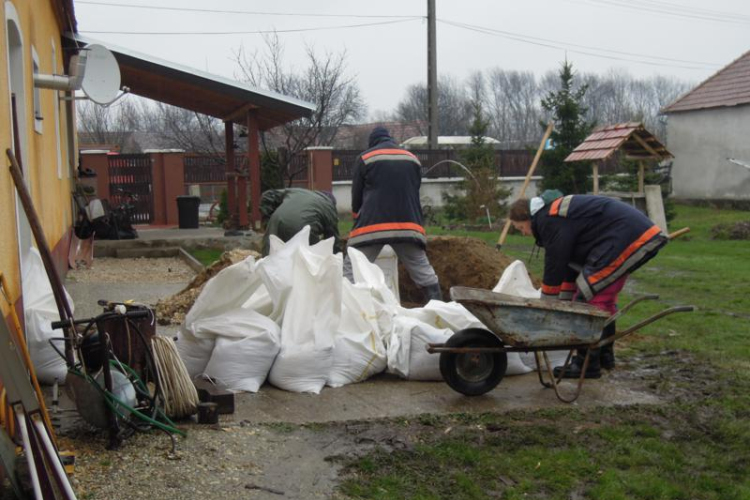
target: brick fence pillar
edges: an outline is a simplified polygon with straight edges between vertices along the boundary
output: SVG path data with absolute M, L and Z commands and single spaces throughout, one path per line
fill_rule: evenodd
M 305 150 L 308 157 L 308 189 L 332 192 L 333 188 L 332 182 L 333 180 L 333 156 L 331 147 L 310 147 Z

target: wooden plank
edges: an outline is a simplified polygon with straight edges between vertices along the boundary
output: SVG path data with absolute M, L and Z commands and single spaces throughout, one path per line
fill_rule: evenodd
M 596 194 L 595 195 L 599 193 L 599 180 L 598 163 L 595 162 L 593 165 L 593 194 Z
M 650 185 L 645 187 L 646 204 L 648 217 L 666 234 L 668 233 L 667 223 L 663 203 L 661 188 L 659 185 Z

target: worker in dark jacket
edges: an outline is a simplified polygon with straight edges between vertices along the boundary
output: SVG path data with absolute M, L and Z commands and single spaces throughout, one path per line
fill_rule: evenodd
M 525 235 L 533 235 L 538 246 L 545 248 L 545 261 L 542 294 L 542 299 L 583 300 L 612 314 L 616 312 L 617 295 L 622 290 L 628 275 L 649 261 L 668 242 L 668 237 L 649 219 L 639 211 L 626 203 L 603 196 L 583 195 L 563 195 L 557 190 L 544 192 L 540 197 L 518 200 L 511 205 L 510 214 L 511 224 Z M 599 378 L 601 367 L 614 368 L 614 352 L 611 344 L 602 348 L 601 353 L 592 351 L 586 377 Z M 568 377 L 579 377 L 586 351 L 580 351 L 564 375 Z M 615 334 L 614 322 L 606 327 L 602 337 L 606 338 Z
M 264 191 L 261 200 L 260 209 L 266 228 L 264 236 L 262 254 L 268 255 L 270 247 L 270 235 L 275 235 L 285 242 L 289 240 L 306 226 L 310 225 L 310 244 L 314 244 L 323 239 L 335 237 L 334 252 L 340 252 L 342 248 L 338 230 L 338 216 L 333 195 L 325 192 L 296 188 Z
M 384 127 L 375 127 L 369 137 L 369 148 L 358 157 L 354 170 L 352 189 L 352 206 L 354 225 L 349 237 L 348 245 L 362 251 L 373 263 L 384 245 L 390 245 L 416 285 L 421 288 L 427 300 L 443 300 L 437 276 L 426 255 L 426 239 L 422 218 L 422 211 L 419 193 L 421 182 L 421 165 L 416 156 L 410 152 L 399 147 Z M 351 264 L 347 258 L 344 263 L 346 276 L 351 279 Z

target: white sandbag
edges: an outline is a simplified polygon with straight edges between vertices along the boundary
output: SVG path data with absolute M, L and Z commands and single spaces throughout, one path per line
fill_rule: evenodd
M 390 245 L 384 245 L 375 260 L 374 264 L 382 271 L 385 284 L 395 297 L 397 302 L 400 302 L 398 263 L 398 256 Z
M 239 309 L 200 323 L 200 328 L 206 330 L 212 329 L 217 336 L 210 359 L 205 367 L 204 374 L 210 378 L 219 381 L 229 389 L 235 391 L 257 392 L 265 380 L 280 348 L 280 331 L 278 325 L 268 318 L 252 310 Z
M 534 288 L 533 284 L 524 263 L 520 260 L 516 260 L 509 265 L 504 271 L 497 284 L 493 289 L 494 292 L 506 294 L 524 298 L 532 298 L 537 299 L 541 298 L 541 290 Z M 508 369 L 507 374 L 512 376 L 511 369 L 511 355 L 514 359 L 514 369 L 521 373 L 526 373 L 536 370 L 536 365 L 535 358 L 533 353 L 508 353 Z M 555 366 L 562 365 L 565 361 L 568 351 L 548 351 L 548 356 L 552 365 Z M 516 359 L 520 362 L 522 366 L 517 366 Z
M 217 317 L 227 312 L 241 307 L 262 285 L 261 277 L 256 272 L 256 263 L 254 257 L 250 256 L 244 260 L 223 269 L 206 283 L 197 299 L 187 314 L 184 323 L 189 327 L 195 321 L 199 319 Z
M 399 302 L 386 283 L 383 271 L 376 265 L 370 262 L 362 252 L 353 247 L 346 250 L 351 261 L 354 280 L 357 288 L 369 290 L 374 302 L 376 317 L 377 315 L 378 330 L 382 340 L 387 342 L 393 329 L 393 318 L 400 306 Z
M 394 328 L 387 349 L 387 360 L 388 372 L 409 380 L 435 381 L 442 380 L 439 367 L 439 355 L 427 353 L 427 343 L 445 343 L 454 332 L 447 328 L 439 329 L 413 318 L 404 316 L 395 316 L 394 321 Z
M 43 262 L 37 249 L 32 247 L 29 256 L 24 262 L 24 268 L 22 274 L 22 283 L 24 306 L 24 313 L 27 347 L 39 381 L 44 384 L 53 384 L 56 379 L 62 384 L 66 378 L 67 368 L 65 361 L 55 350 L 49 342 L 50 338 L 63 338 L 63 330 L 52 330 L 51 322 L 61 320 L 49 279 L 44 268 Z M 72 312 L 74 308 L 72 297 L 63 289 L 66 298 Z M 61 351 L 64 347 L 62 342 L 53 341 Z
M 456 302 L 444 302 L 436 300 L 432 300 L 422 308 L 399 308 L 397 314 L 403 316 L 415 318 L 436 328 L 441 329 L 449 328 L 454 332 L 464 329 L 471 328 L 479 328 L 486 329 L 486 327 L 462 305 Z
M 358 288 L 347 280 L 343 279 L 341 320 L 335 338 L 333 353 L 333 362 L 327 385 L 335 388 L 352 383 L 360 382 L 386 369 L 386 354 L 385 347 L 380 335 L 374 301 L 369 288 Z
M 493 290 L 493 292 L 500 293 L 526 298 L 535 298 L 537 299 L 541 297 L 541 291 L 534 287 L 524 263 L 520 260 L 516 260 L 507 266 Z
M 196 337 L 191 331 L 183 326 L 178 333 L 177 337 L 176 346 L 179 354 L 191 378 L 194 379 L 203 374 L 213 351 L 215 343 L 215 336 L 208 336 L 200 338 Z
M 258 262 L 256 270 L 265 287 L 272 305 L 271 312 L 267 315 L 281 326 L 281 324 L 288 297 L 291 291 L 294 274 L 292 263 L 293 257 L 299 248 L 310 248 L 309 241 L 310 226 L 306 226 L 286 243 L 276 237 L 271 236 L 272 250 L 270 254 Z
M 281 349 L 269 373 L 269 381 L 275 386 L 289 391 L 319 393 L 328 380 L 333 360 L 334 333 L 338 328 L 341 316 L 343 267 L 341 254 L 333 255 L 333 239 L 329 238 L 311 247 L 300 245 L 295 249 L 286 265 L 291 273 L 285 305 L 281 322 Z M 285 254 L 289 246 L 289 242 L 285 247 L 270 258 Z M 269 291 L 273 295 L 272 287 L 268 286 Z

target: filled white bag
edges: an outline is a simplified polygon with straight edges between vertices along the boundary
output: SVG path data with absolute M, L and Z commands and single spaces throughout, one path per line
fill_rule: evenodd
M 262 278 L 256 271 L 256 263 L 254 257 L 250 256 L 239 262 L 223 269 L 205 284 L 200 294 L 187 314 L 184 323 L 186 327 L 190 329 L 192 324 L 199 319 L 216 317 L 240 307 L 257 291 L 263 286 Z
M 453 335 L 453 331 L 447 328 L 441 329 L 432 326 L 417 319 L 405 316 L 395 316 L 394 321 L 394 328 L 387 346 L 387 360 L 388 372 L 409 380 L 433 381 L 442 380 L 439 365 L 439 355 L 428 353 L 426 349 L 428 343 L 444 343 Z
M 312 246 L 298 245 L 292 252 L 286 265 L 291 276 L 287 291 L 281 292 L 285 299 L 281 321 L 281 349 L 269 373 L 269 381 L 276 387 L 290 391 L 319 393 L 328 380 L 333 361 L 334 332 L 338 329 L 341 314 L 342 296 L 342 254 L 333 255 L 333 239 L 329 238 Z M 290 246 L 288 242 L 285 247 L 268 259 L 285 254 Z M 266 283 L 272 296 L 284 287 L 280 283 L 275 290 Z M 275 269 L 272 279 L 279 279 L 280 273 Z
M 237 391 L 257 392 L 267 377 L 269 371 L 280 348 L 280 333 L 278 325 L 273 321 L 257 312 L 246 309 L 237 309 L 221 316 L 199 322 L 198 328 L 205 334 L 211 331 L 216 335 L 215 345 L 204 371 L 205 375 L 214 380 L 219 381 L 230 390 Z
M 357 288 L 368 290 L 373 300 L 378 327 L 378 331 L 383 341 L 388 341 L 393 328 L 393 318 L 400 307 L 400 303 L 388 286 L 383 272 L 380 267 L 370 262 L 362 252 L 353 247 L 346 250 L 351 261 L 354 281 Z
M 178 352 L 191 378 L 191 380 L 202 375 L 209 361 L 215 345 L 215 336 L 205 336 L 200 338 L 195 336 L 190 329 L 187 329 L 184 325 L 180 329 L 177 335 L 176 346 Z
M 53 338 L 63 338 L 63 330 L 52 330 L 51 322 L 61 320 L 49 279 L 46 273 L 41 256 L 36 248 L 32 247 L 28 258 L 24 260 L 24 268 L 22 274 L 22 283 L 24 306 L 24 312 L 27 347 L 39 381 L 44 384 L 54 384 L 56 379 L 60 384 L 64 383 L 67 373 L 66 361 L 58 354 L 48 341 Z M 64 288 L 63 290 L 72 313 L 74 309 L 73 300 Z M 63 342 L 54 341 L 59 349 L 63 349 Z
M 293 258 L 300 248 L 310 248 L 309 241 L 310 226 L 306 226 L 286 243 L 272 235 L 270 239 L 271 247 L 269 255 L 258 262 L 256 270 L 264 285 L 272 305 L 271 310 L 267 315 L 281 326 L 288 297 L 291 292 L 294 275 Z
M 345 278 L 342 281 L 342 306 L 340 323 L 334 339 L 333 362 L 327 384 L 332 387 L 338 387 L 352 383 L 358 383 L 386 369 L 386 352 L 384 343 L 380 335 L 374 301 L 370 290 L 366 288 L 358 288 Z

